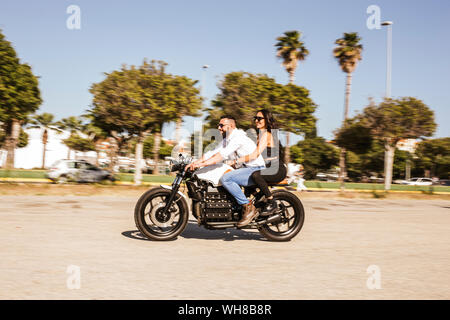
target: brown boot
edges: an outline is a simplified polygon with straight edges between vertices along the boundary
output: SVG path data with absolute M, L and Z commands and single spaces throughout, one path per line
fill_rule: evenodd
M 256 210 L 256 209 L 252 203 L 250 203 L 243 206 L 243 212 L 242 219 L 237 223 L 237 227 L 242 227 L 250 223 L 254 218 L 258 216 L 259 213 Z

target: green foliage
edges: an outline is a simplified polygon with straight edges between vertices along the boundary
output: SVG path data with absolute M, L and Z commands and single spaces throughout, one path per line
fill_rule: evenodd
M 21 64 L 10 42 L 6 40 L 0 29 L 0 122 L 7 123 L 15 119 L 21 123 L 27 120 L 29 114 L 35 112 L 39 107 L 42 102 L 38 85 L 38 79 L 33 74 L 29 65 L 25 64 Z
M 70 132 L 70 134 L 74 134 L 82 130 L 83 126 L 82 121 L 81 119 L 75 116 L 69 116 L 71 117 L 64 118 L 57 122 L 56 123 L 57 126 L 59 130 L 66 130 Z
M 144 141 L 143 150 L 143 157 L 146 159 L 154 158 L 154 135 L 148 135 Z M 161 140 L 161 142 L 159 150 L 159 158 L 165 159 L 163 157 L 170 156 L 173 148 L 174 147 L 168 144 L 163 140 Z
M 55 122 L 54 121 L 54 115 L 49 113 L 43 113 L 41 114 L 35 115 L 29 122 L 28 127 L 31 128 L 45 128 L 50 129 L 58 131 L 62 131 L 60 129 L 55 126 L 59 123 Z
M 335 132 L 335 143 L 339 146 L 351 151 L 357 154 L 362 154 L 367 153 L 372 146 L 373 139 L 370 128 L 367 127 L 358 122 L 354 119 L 350 119 L 345 122 L 345 124 Z
M 292 84 L 289 84 L 282 87 L 273 107 L 273 112 L 277 117 L 277 121 L 282 130 L 298 134 L 308 134 L 316 131 L 316 119 L 313 115 L 317 107 L 317 106 L 309 96 L 309 92 L 306 88 Z
M 361 165 L 362 163 L 359 155 L 351 151 L 347 150 L 346 155 L 346 164 L 347 176 L 352 180 L 356 180 L 361 177 L 363 169 Z
M 393 99 L 387 98 L 378 106 L 372 103 L 364 109 L 361 115 L 357 116 L 355 120 L 365 127 L 370 129 L 373 136 L 387 143 L 392 146 L 395 146 L 399 140 L 406 139 L 418 139 L 416 138 L 431 136 L 434 132 L 436 128 L 436 124 L 434 121 L 434 112 L 420 100 L 412 97 L 404 97 L 399 99 Z
M 63 140 L 63 143 L 71 149 L 78 151 L 85 152 L 90 151 L 94 151 L 96 150 L 95 145 L 92 140 L 88 139 L 89 138 L 84 138 L 75 133 L 68 138 Z
M 254 126 L 253 117 L 258 110 L 263 108 L 271 110 L 279 124 L 281 130 L 296 133 L 308 133 L 315 130 L 315 124 L 316 120 L 313 114 L 317 106 L 309 96 L 309 91 L 303 87 L 291 84 L 287 85 L 283 85 L 276 83 L 274 79 L 262 74 L 253 74 L 245 72 L 232 72 L 225 75 L 222 81 L 219 82 L 219 88 L 220 92 L 212 102 L 213 108 L 209 109 L 209 114 L 207 118 L 211 127 L 215 127 L 222 115 L 229 114 L 233 115 L 237 120 L 238 127 L 246 130 Z
M 337 46 L 333 51 L 334 56 L 338 61 L 339 65 L 344 72 L 349 73 L 353 72 L 357 65 L 357 62 L 362 59 L 361 55 L 363 47 L 360 43 L 361 39 L 356 32 L 351 33 L 344 33 L 343 37 L 334 41 Z
M 5 38 L 0 29 L 0 124 L 6 136 L 5 140 L 4 147 L 8 152 L 5 166 L 11 169 L 14 165 L 15 148 L 19 146 L 25 146 L 28 140 L 23 133 L 21 138 L 22 131 L 20 127 L 28 121 L 28 116 L 37 110 L 42 102 L 38 85 L 38 79 L 33 74 L 29 65 L 20 63 L 15 51 L 9 42 Z
M 417 157 L 414 161 L 415 172 L 423 176 L 425 170 L 429 170 L 431 175 L 432 176 L 436 176 L 442 179 L 450 179 L 450 137 L 445 138 L 441 138 L 425 140 L 418 144 L 415 154 Z
M 200 96 L 200 92 L 195 86 L 198 81 L 190 79 L 184 76 L 172 76 L 171 86 L 167 88 L 172 92 L 173 102 L 177 111 L 177 117 L 180 118 L 183 116 L 201 116 L 200 112 L 202 104 L 202 97 Z
M 329 143 L 327 143 L 323 137 L 317 137 L 312 139 L 307 139 L 300 141 L 295 145 L 291 147 L 292 160 L 297 163 L 301 163 L 305 169 L 305 179 L 313 179 L 318 172 L 322 171 L 326 171 L 332 168 L 338 164 L 339 156 L 338 149 Z
M 278 37 L 276 40 L 278 41 L 275 45 L 277 48 L 277 57 L 282 58 L 282 63 L 286 70 L 290 76 L 290 83 L 293 83 L 294 78 L 294 74 L 298 65 L 298 61 L 304 61 L 309 54 L 309 52 L 304 45 L 304 42 L 300 41 L 302 33 L 298 31 L 294 30 L 285 32 L 283 36 Z
M 193 87 L 195 82 L 185 77 L 176 77 L 165 72 L 166 63 L 159 61 L 144 62 L 140 67 L 131 66 L 130 68 L 123 66 L 120 70 L 105 74 L 107 78 L 99 83 L 93 84 L 90 91 L 94 96 L 93 103 L 93 109 L 89 112 L 94 118 L 94 124 L 106 131 L 126 132 L 130 135 L 139 136 L 152 130 L 161 130 L 163 122 L 171 121 L 180 117 L 181 113 L 190 114 L 201 108 L 201 101 L 198 90 Z M 183 112 L 179 111 L 182 107 Z
M 379 140 L 374 140 L 371 146 L 363 153 L 357 153 L 347 150 L 346 160 L 347 168 L 347 172 L 350 179 L 354 180 L 358 180 L 360 177 L 365 176 L 369 177 L 373 175 L 382 176 L 384 168 L 384 155 L 385 157 L 384 143 Z M 409 156 L 408 152 L 396 149 L 394 154 L 393 177 L 396 178 L 405 178 L 405 171 L 406 161 Z
M 21 127 L 20 131 L 17 146 L 17 148 L 22 148 L 27 146 L 29 141 L 29 136 Z M 5 143 L 6 135 L 4 130 L 0 129 L 0 148 L 3 148 Z
M 218 83 L 219 93 L 212 102 L 213 108 L 208 109 L 209 114 L 206 120 L 210 123 L 213 128 L 217 125 L 221 116 L 227 114 L 231 114 L 236 118 L 238 127 L 245 130 L 253 127 L 253 117 L 257 110 L 263 108 L 271 109 L 274 104 L 279 92 L 281 85 L 277 84 L 274 79 L 270 78 L 266 75 L 258 74 L 253 74 L 245 72 L 232 72 L 225 75 L 223 79 Z
M 21 127 L 20 132 L 17 147 L 18 148 L 23 148 L 27 146 L 29 141 L 29 137 L 28 133 L 26 133 Z
M 436 128 L 433 111 L 420 100 L 412 97 L 404 97 L 399 99 L 394 99 L 386 98 L 380 105 L 375 105 L 372 100 L 369 106 L 364 109 L 361 114 L 347 121 L 343 128 L 336 133 L 336 140 L 339 145 L 360 154 L 362 173 L 375 172 L 384 172 L 388 178 L 384 186 L 390 186 L 390 169 L 393 169 L 392 173 L 394 177 L 403 177 L 405 165 L 408 155 L 400 150 L 395 151 L 395 147 L 400 140 L 405 139 L 416 139 L 425 136 L 431 136 L 434 132 Z M 385 164 L 380 161 L 381 156 L 384 160 Z M 393 163 L 388 160 L 393 158 Z

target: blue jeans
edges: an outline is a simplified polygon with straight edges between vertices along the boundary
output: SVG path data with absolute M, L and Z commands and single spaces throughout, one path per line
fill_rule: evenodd
M 249 202 L 241 188 L 241 186 L 249 186 L 255 184 L 252 178 L 251 179 L 251 174 L 255 171 L 263 169 L 265 167 L 260 166 L 258 167 L 248 167 L 240 168 L 236 170 L 226 173 L 220 180 L 223 186 L 230 194 L 234 196 L 237 201 L 239 205 L 248 204 Z

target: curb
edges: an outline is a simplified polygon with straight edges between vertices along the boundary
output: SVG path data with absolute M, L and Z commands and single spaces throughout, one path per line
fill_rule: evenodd
M 50 179 L 30 178 L 0 178 L 0 182 L 30 183 L 40 183 L 51 184 L 54 182 Z M 309 188 L 300 192 L 342 192 L 338 187 L 338 189 L 326 188 Z M 370 189 L 372 190 L 364 189 L 345 189 L 344 193 L 345 192 L 349 192 L 374 193 L 383 193 L 385 190 L 378 190 Z M 390 190 L 387 192 L 392 193 L 417 194 L 422 194 L 427 191 L 418 191 L 396 190 Z M 143 182 L 142 181 L 141 185 L 148 186 L 171 185 L 171 183 Z M 134 182 L 124 181 L 115 181 L 112 185 L 135 186 Z M 443 195 L 449 195 L 450 192 L 443 192 L 433 191 L 432 194 Z M 277 188 L 285 188 L 283 187 L 274 187 Z M 290 191 L 296 191 L 295 189 Z

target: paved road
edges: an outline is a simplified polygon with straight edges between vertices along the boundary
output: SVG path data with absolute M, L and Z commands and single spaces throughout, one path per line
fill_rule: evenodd
M 300 234 L 293 240 L 287 243 L 268 242 L 257 233 L 238 230 L 209 231 L 199 227 L 192 220 L 178 240 L 167 242 L 154 242 L 143 239 L 134 225 L 133 212 L 136 197 L 78 196 L 0 196 L 0 299 L 450 299 L 450 201 L 435 200 L 331 199 L 326 194 L 321 197 L 303 199 L 306 210 L 305 224 Z M 78 269 L 80 273 L 80 289 L 69 289 L 77 286 L 76 275 Z

